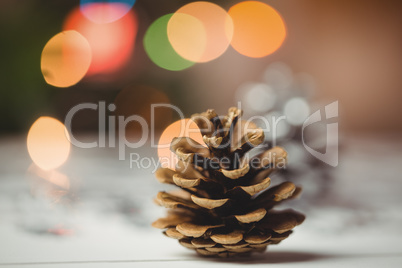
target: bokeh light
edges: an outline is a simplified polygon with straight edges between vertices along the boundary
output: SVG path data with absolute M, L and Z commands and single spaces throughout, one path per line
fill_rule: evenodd
M 202 145 L 204 145 L 203 139 L 200 131 L 197 125 L 190 119 L 182 119 L 175 122 L 170 125 L 165 129 L 160 137 L 158 144 L 158 155 L 161 166 L 166 168 L 175 169 L 178 160 L 176 156 L 170 149 L 170 145 L 174 137 L 189 137 Z
M 151 60 L 157 65 L 162 68 L 172 71 L 179 71 L 191 67 L 194 63 L 183 58 L 175 51 L 169 41 L 167 33 L 167 26 L 169 21 L 173 14 L 168 14 L 159 18 L 151 24 L 152 25 L 148 28 L 144 37 L 144 47 L 146 52 Z
M 69 155 L 71 145 L 69 139 L 69 135 L 65 126 L 59 120 L 49 117 L 41 117 L 36 120 L 29 130 L 27 140 L 27 148 L 32 161 L 40 168 L 44 170 L 49 170 L 54 169 L 62 165 L 67 159 Z
M 130 11 L 136 1 L 134 0 L 111 0 L 107 1 L 103 0 L 80 0 L 80 8 L 82 13 L 90 20 L 96 23 L 109 23 L 117 20 L 124 16 L 124 15 Z
M 295 125 L 301 125 L 307 119 L 310 114 L 310 109 L 309 105 L 305 99 L 300 97 L 296 97 L 287 101 L 284 106 L 284 114 L 286 117 L 286 119 L 290 124 Z
M 172 46 L 177 53 L 184 58 L 191 61 L 197 62 L 201 59 L 204 52 L 206 48 L 207 40 L 207 35 L 204 26 L 201 21 L 193 16 L 187 14 L 179 13 L 175 13 L 168 22 L 167 31 L 168 38 Z
M 277 96 L 274 90 L 268 85 L 264 83 L 257 83 L 249 82 L 241 85 L 238 89 L 236 93 L 236 97 L 237 101 L 241 101 L 244 106 L 245 110 L 248 110 L 258 112 L 267 112 L 273 108 L 277 100 Z
M 87 40 L 79 33 L 75 31 L 65 31 L 56 35 L 49 40 L 42 51 L 41 60 L 41 70 L 45 80 L 50 85 L 58 87 L 69 87 L 79 82 L 84 77 L 87 72 L 91 62 L 91 49 Z
M 253 121 L 256 125 L 264 130 L 265 140 L 269 142 L 276 142 L 277 140 L 285 138 L 291 134 L 293 130 L 289 124 L 286 120 L 284 114 L 278 111 L 271 111 L 265 115 L 261 118 L 254 118 Z
M 275 62 L 270 64 L 264 72 L 263 77 L 263 78 L 265 82 L 273 87 L 281 93 L 282 92 L 287 92 L 291 86 L 293 81 L 293 73 L 290 67 L 286 64 L 282 62 Z
M 177 10 L 170 20 L 168 26 L 168 37 L 173 47 L 180 55 L 189 60 L 197 62 L 207 62 L 217 58 L 225 52 L 229 45 L 233 34 L 233 23 L 231 18 L 224 9 L 217 5 L 209 2 L 199 1 L 187 4 Z M 185 14 L 190 16 L 183 16 Z
M 77 9 L 72 10 L 65 20 L 63 29 L 68 30 L 75 30 L 81 33 L 88 41 L 92 50 L 92 61 L 88 71 L 88 75 L 112 73 L 117 71 L 123 67 L 129 60 L 134 49 L 134 45 L 138 27 L 138 22 L 135 14 L 132 10 L 119 19 L 113 22 L 95 23 L 84 16 L 79 7 L 75 8 Z M 96 8 L 96 5 L 92 5 L 88 4 L 87 9 Z
M 228 13 L 231 17 L 233 21 L 234 29 L 233 36 L 231 42 L 232 47 L 241 54 L 249 57 L 258 58 L 266 56 L 273 53 L 281 46 L 285 39 L 286 35 L 286 28 L 283 20 L 278 12 L 267 4 L 256 1 L 244 1 L 231 7 Z

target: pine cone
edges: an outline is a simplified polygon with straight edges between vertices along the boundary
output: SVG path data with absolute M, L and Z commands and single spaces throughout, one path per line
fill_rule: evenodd
M 155 199 L 156 203 L 169 209 L 167 217 L 159 219 L 153 223 L 153 227 L 165 229 L 164 234 L 172 238 L 178 239 L 181 245 L 190 249 L 195 249 L 200 255 L 226 257 L 240 255 L 247 255 L 252 252 L 264 252 L 268 244 L 277 244 L 291 234 L 294 227 L 302 223 L 305 217 L 301 214 L 292 210 L 276 211 L 271 209 L 286 199 L 295 198 L 302 190 L 289 181 L 267 189 L 271 183 L 268 175 L 277 168 L 286 163 L 287 152 L 282 147 L 274 147 L 248 160 L 246 153 L 251 149 L 262 143 L 264 139 L 264 133 L 251 122 L 240 120 L 242 111 L 236 108 L 230 108 L 228 115 L 220 118 L 212 109 L 200 114 L 193 115 L 192 119 L 199 127 L 207 148 L 186 137 L 174 138 L 171 144 L 171 149 L 177 156 L 179 160 L 175 171 L 167 168 L 161 168 L 156 173 L 157 179 L 162 183 L 174 184 L 183 190 L 173 193 L 159 192 Z

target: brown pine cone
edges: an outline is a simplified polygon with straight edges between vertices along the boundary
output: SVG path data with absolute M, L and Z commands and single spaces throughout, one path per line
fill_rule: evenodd
M 264 252 L 268 244 L 277 244 L 291 234 L 294 227 L 302 223 L 305 217 L 301 214 L 292 210 L 276 211 L 271 209 L 286 199 L 293 199 L 301 192 L 301 188 L 297 187 L 292 182 L 285 182 L 273 187 L 269 188 L 271 181 L 268 175 L 286 163 L 287 153 L 282 147 L 274 147 L 248 160 L 246 153 L 264 141 L 264 132 L 249 121 L 243 121 L 239 119 L 242 111 L 236 108 L 230 108 L 228 115 L 221 118 L 212 110 L 192 116 L 192 120 L 197 123 L 207 148 L 186 137 L 174 138 L 171 144 L 171 149 L 177 156 L 179 160 L 175 171 L 167 168 L 161 168 L 156 173 L 157 179 L 162 183 L 174 184 L 183 190 L 174 193 L 160 192 L 155 199 L 156 203 L 169 209 L 168 216 L 157 220 L 152 225 L 157 228 L 165 229 L 164 234 L 172 238 L 178 239 L 182 246 L 196 250 L 200 255 L 226 257 L 240 255 L 246 255 L 252 252 Z

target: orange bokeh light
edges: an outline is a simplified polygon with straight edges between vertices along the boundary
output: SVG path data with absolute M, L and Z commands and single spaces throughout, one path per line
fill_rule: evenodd
M 32 161 L 40 168 L 44 170 L 49 170 L 54 169 L 62 165 L 67 159 L 69 155 L 71 146 L 68 133 L 66 127 L 59 121 L 50 117 L 41 117 L 36 120 L 29 130 L 27 138 L 27 148 Z
M 197 62 L 207 62 L 217 58 L 225 52 L 229 45 L 233 32 L 233 26 L 232 19 L 224 9 L 217 5 L 209 2 L 200 1 L 187 4 L 177 10 L 170 20 L 168 27 L 169 39 L 177 53 L 189 60 Z M 191 23 L 185 24 L 182 22 L 190 19 L 183 16 L 180 14 L 186 14 L 192 16 L 200 22 L 191 22 L 198 27 L 202 24 L 203 28 L 183 28 L 186 26 L 192 26 Z M 178 35 L 182 31 L 183 36 Z M 190 44 L 193 40 L 196 44 Z M 198 38 L 199 40 L 195 42 Z
M 203 145 L 204 144 L 202 136 L 200 131 L 197 125 L 190 119 L 182 119 L 173 123 L 166 128 L 163 132 L 159 140 L 158 145 L 158 155 L 161 166 L 167 168 L 174 169 L 178 161 L 176 156 L 170 149 L 170 145 L 174 137 L 189 137 L 195 141 Z
M 94 74 L 111 73 L 117 71 L 127 63 L 134 49 L 134 45 L 138 27 L 138 23 L 136 15 L 131 11 L 116 21 L 109 22 L 109 18 L 105 17 L 105 23 L 94 23 L 81 13 L 79 6 L 70 12 L 65 21 L 63 29 L 68 30 L 75 30 L 81 33 L 88 41 L 92 50 L 92 61 L 88 71 L 88 75 Z M 89 4 L 86 9 L 89 13 L 91 7 Z M 97 5 L 93 5 L 94 9 L 98 8 Z
M 204 26 L 202 22 L 194 16 L 182 13 L 175 13 L 170 19 L 168 23 L 167 32 L 168 38 L 172 46 L 177 53 L 182 57 L 190 61 L 197 62 L 201 59 L 206 47 L 207 39 L 206 31 Z
M 271 54 L 280 48 L 286 37 L 286 28 L 283 20 L 279 13 L 270 6 L 264 3 L 256 1 L 245 1 L 232 6 L 228 12 L 232 19 L 234 27 L 233 36 L 231 42 L 232 47 L 241 54 L 249 57 L 258 58 Z
M 79 33 L 75 31 L 65 31 L 56 35 L 49 40 L 42 51 L 41 60 L 41 70 L 45 80 L 50 85 L 58 87 L 69 87 L 79 82 L 84 77 L 87 72 L 91 62 L 91 49 L 87 40 Z

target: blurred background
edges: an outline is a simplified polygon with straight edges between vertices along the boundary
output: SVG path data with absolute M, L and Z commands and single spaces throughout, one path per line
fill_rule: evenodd
M 168 100 L 182 109 L 187 115 L 210 108 L 216 109 L 219 113 L 226 112 L 227 106 L 236 104 L 233 95 L 241 84 L 250 81 L 261 81 L 264 71 L 270 63 L 280 61 L 285 63 L 295 72 L 307 73 L 314 78 L 316 84 L 315 99 L 339 100 L 342 115 L 341 126 L 343 131 L 369 133 L 402 131 L 401 109 L 402 83 L 400 76 L 402 70 L 401 5 L 400 1 L 332 1 L 304 0 L 264 1 L 280 13 L 286 25 L 286 37 L 283 43 L 273 54 L 260 58 L 252 58 L 239 53 L 229 46 L 223 54 L 211 62 L 196 64 L 180 71 L 171 71 L 160 67 L 151 60 L 144 48 L 144 35 L 152 23 L 162 16 L 171 13 L 191 1 L 172 1 L 140 0 L 136 1 L 131 11 L 134 17 L 117 20 L 115 27 L 123 31 L 120 36 L 117 30 L 111 30 L 112 36 L 99 35 L 95 41 L 98 45 L 97 53 L 104 54 L 108 46 L 107 41 L 117 42 L 112 49 L 122 52 L 121 60 L 106 56 L 98 62 L 98 69 L 94 69 L 79 82 L 67 88 L 58 88 L 47 84 L 41 72 L 41 54 L 46 44 L 53 36 L 66 29 L 76 29 L 87 22 L 86 17 L 72 18 L 80 5 L 80 1 L 49 1 L 31 0 L 11 1 L 3 0 L 0 4 L 0 20 L 2 39 L 0 44 L 2 53 L 0 107 L 2 115 L 0 121 L 2 135 L 14 133 L 24 133 L 39 116 L 48 115 L 62 120 L 70 108 L 79 103 L 104 101 L 112 103 L 120 91 L 128 87 L 147 87 L 159 93 L 159 100 Z M 76 119 L 74 127 L 80 130 L 97 130 L 96 111 Z M 134 95 L 137 100 L 151 101 L 153 94 L 142 88 Z M 239 1 L 215 1 L 218 5 L 227 10 Z M 91 34 L 90 26 L 85 34 Z
M 383 264 L 383 257 L 397 268 L 402 263 L 401 232 L 402 215 L 399 206 L 401 201 L 402 121 L 402 28 L 402 1 L 352 0 L 294 0 L 248 1 L 220 0 L 212 2 L 200 2 L 184 0 L 117 0 L 110 1 L 88 0 L 0 0 L 0 199 L 0 233 L 1 241 L 0 266 L 27 264 L 34 266 L 50 262 L 54 265 L 109 261 L 126 262 L 191 260 L 195 257 L 150 228 L 150 223 L 165 213 L 151 202 L 158 189 L 164 188 L 156 182 L 153 173 L 158 163 L 149 163 L 149 168 L 137 168 L 130 160 L 130 154 L 152 161 L 171 153 L 154 147 L 150 141 L 140 148 L 125 148 L 123 161 L 119 161 L 120 151 L 107 136 L 103 145 L 99 125 L 106 125 L 108 130 L 116 127 L 113 117 L 139 115 L 151 123 L 151 104 L 167 103 L 177 106 L 187 117 L 210 108 L 223 115 L 229 107 L 241 103 L 246 118 L 259 116 L 269 121 L 284 114 L 288 118 L 279 124 L 276 134 L 266 133 L 265 148 L 276 142 L 287 149 L 290 155 L 288 168 L 275 175 L 274 181 L 290 180 L 304 187 L 304 196 L 289 205 L 306 213 L 308 219 L 292 238 L 266 259 L 257 257 L 257 263 L 316 261 L 319 265 L 328 264 L 334 258 L 345 265 L 366 263 L 373 266 Z M 312 156 L 302 145 L 302 124 L 308 116 L 337 101 L 339 116 L 328 121 L 339 124 L 339 143 L 334 144 L 339 165 L 332 166 Z M 160 107 L 155 114 L 155 133 L 148 133 L 154 142 L 169 141 L 178 134 L 178 113 Z M 101 123 L 98 108 L 82 110 L 74 116 L 70 135 L 88 142 L 98 141 L 98 146 L 88 149 L 72 146 L 66 138 L 64 120 L 71 109 L 83 103 L 104 104 L 106 119 Z M 308 146 L 324 154 L 331 146 L 326 121 L 305 131 Z M 138 122 L 131 122 L 125 129 L 126 138 L 136 141 L 142 129 Z

